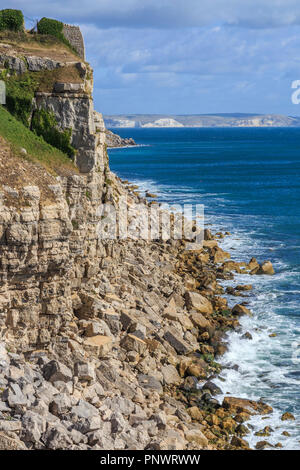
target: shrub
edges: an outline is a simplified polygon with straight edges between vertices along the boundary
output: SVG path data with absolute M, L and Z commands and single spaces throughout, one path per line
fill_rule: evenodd
M 23 13 L 19 10 L 9 9 L 5 9 L 0 11 L 0 31 L 3 30 L 8 30 L 17 32 L 19 31 L 23 31 L 24 29 L 24 18 Z
M 63 23 L 59 21 L 52 19 L 46 18 L 44 17 L 39 21 L 37 27 L 39 35 L 40 34 L 42 34 L 51 35 L 61 39 L 61 36 L 63 36 Z
M 49 112 L 44 109 L 40 109 L 35 111 L 31 122 L 31 129 L 39 136 L 43 137 L 44 140 L 51 145 L 59 149 L 70 157 L 74 157 L 76 152 L 74 147 L 72 147 L 70 142 L 71 140 L 72 129 L 66 129 L 63 131 L 59 130 L 56 119 L 54 113 Z
M 37 26 L 37 30 L 39 34 L 43 35 L 54 36 L 70 48 L 71 48 L 74 53 L 75 51 L 73 47 L 72 47 L 70 43 L 65 37 L 63 33 L 63 26 L 64 26 L 62 22 L 52 19 L 44 17 L 38 22 Z

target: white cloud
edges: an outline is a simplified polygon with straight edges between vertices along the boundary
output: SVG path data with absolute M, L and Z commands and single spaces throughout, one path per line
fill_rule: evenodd
M 48 0 L 14 0 L 14 7 L 23 9 L 28 17 L 47 16 L 61 18 L 66 21 L 95 24 L 101 27 L 107 27 L 116 26 L 142 28 L 146 27 L 157 28 L 197 27 L 220 23 L 238 26 L 259 28 L 285 26 L 289 25 L 300 24 L 300 5 L 298 0 L 85 0 L 84 4 L 79 0 L 52 1 Z M 1 0 L 0 4 L 5 3 Z M 3 7 L 7 7 L 7 3 Z

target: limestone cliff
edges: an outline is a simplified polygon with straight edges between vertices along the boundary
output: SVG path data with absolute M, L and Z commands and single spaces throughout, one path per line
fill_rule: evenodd
M 99 209 L 104 202 L 117 203 L 122 195 L 127 197 L 128 222 L 136 233 L 135 203 L 143 202 L 146 208 L 153 206 L 132 187 L 110 173 L 105 146 L 105 129 L 101 115 L 94 112 L 92 96 L 92 73 L 90 66 L 64 50 L 53 53 L 40 47 L 34 50 L 10 44 L 0 44 L 0 65 L 18 73 L 51 71 L 46 89 L 36 91 L 32 104 L 32 114 L 41 107 L 53 112 L 61 129 L 72 129 L 72 145 L 77 149 L 76 162 L 80 173 L 50 175 L 42 165 L 27 162 L 25 149 L 16 157 L 20 163 L 16 174 L 6 161 L 12 157 L 0 138 L 0 168 L 8 171 L 0 186 L 0 449 L 151 449 L 248 448 L 248 443 L 241 438 L 250 430 L 238 426 L 252 414 L 272 412 L 267 405 L 244 400 L 220 404 L 213 396 L 221 392 L 210 379 L 222 368 L 214 359 L 226 349 L 221 340 L 225 330 L 239 325 L 238 315 L 251 313 L 244 307 L 229 309 L 217 279 L 234 277 L 231 271 L 260 273 L 260 266 L 253 258 L 249 264 L 225 261 L 230 255 L 221 250 L 210 232 L 206 229 L 204 247 L 194 252 L 185 251 L 186 240 L 148 241 L 136 236 L 129 239 L 110 240 L 99 237 L 99 226 L 104 215 Z M 74 66 L 79 74 L 79 81 L 65 79 L 74 76 Z M 59 75 L 66 80 L 52 80 Z
M 0 44 L 0 64 L 19 74 L 29 72 L 38 74 L 42 71 L 52 72 L 57 69 L 65 70 L 69 67 L 74 67 L 79 71 L 80 83 L 66 82 L 54 82 L 52 91 L 44 92 L 40 91 L 36 92 L 32 104 L 32 113 L 41 108 L 52 111 L 61 129 L 72 129 L 71 143 L 77 151 L 75 161 L 82 175 L 66 177 L 57 177 L 57 181 L 48 187 L 52 195 L 51 202 L 43 200 L 39 186 L 27 185 L 19 189 L 8 187 L 2 188 L 0 203 L 1 250 L 0 275 L 0 306 L 2 327 L 6 326 L 11 334 L 18 339 L 18 350 L 27 351 L 37 346 L 42 347 L 50 343 L 51 338 L 56 337 L 73 315 L 73 293 L 83 284 L 100 270 L 100 258 L 105 255 L 105 250 L 96 237 L 97 217 L 97 209 L 99 204 L 110 197 L 111 188 L 106 184 L 109 172 L 105 147 L 105 128 L 101 115 L 94 112 L 91 94 L 93 83 L 91 66 L 81 61 L 75 61 L 71 53 L 67 52 L 64 62 L 59 55 L 47 57 L 48 49 L 39 49 L 39 55 L 32 55 L 32 50 L 9 44 Z M 7 194 L 12 194 L 11 205 L 7 204 Z
M 121 137 L 117 134 L 107 129 L 106 130 L 106 143 L 107 147 L 111 148 L 122 147 L 134 146 L 137 144 L 136 143 L 133 138 L 123 138 Z

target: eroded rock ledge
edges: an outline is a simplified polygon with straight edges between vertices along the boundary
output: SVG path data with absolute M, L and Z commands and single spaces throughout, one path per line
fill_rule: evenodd
M 267 405 L 239 400 L 219 402 L 215 397 L 220 392 L 212 380 L 221 368 L 216 359 L 227 349 L 223 337 L 229 329 L 239 328 L 239 314 L 250 314 L 245 305 L 229 308 L 218 279 L 233 278 L 234 273 L 273 274 L 270 264 L 259 265 L 253 258 L 249 263 L 236 263 L 227 259 L 231 256 L 219 248 L 216 238 L 206 229 L 203 248 L 192 252 L 185 250 L 186 241 L 102 240 L 97 232 L 102 218 L 99 208 L 103 203 L 117 204 L 121 196 L 127 196 L 127 206 L 133 208 L 135 203 L 151 204 L 110 172 L 105 147 L 105 130 L 101 114 L 94 112 L 90 93 L 92 85 L 91 70 L 86 63 L 75 61 L 82 72 L 82 85 L 65 82 L 55 83 L 52 91 L 36 93 L 33 105 L 53 111 L 62 129 L 72 127 L 72 143 L 78 151 L 76 161 L 82 174 L 49 179 L 47 190 L 38 184 L 3 185 L 0 192 L 0 449 L 224 449 L 249 448 L 244 436 L 250 431 L 245 423 L 252 413 L 268 413 L 272 410 Z M 0 58 L 0 62 L 19 73 L 29 70 L 53 69 L 64 66 L 61 58 L 49 57 L 38 58 L 7 46 Z M 135 222 L 136 214 L 132 210 L 129 222 Z
M 106 130 L 105 132 L 106 136 L 106 143 L 107 147 L 111 148 L 120 147 L 124 147 L 133 146 L 137 145 L 133 138 L 123 138 L 118 135 L 107 129 Z

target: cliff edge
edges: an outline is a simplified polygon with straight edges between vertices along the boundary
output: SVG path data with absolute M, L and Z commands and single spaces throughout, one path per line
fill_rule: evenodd
M 238 315 L 251 313 L 244 307 L 229 308 L 218 279 L 232 278 L 234 272 L 260 273 L 261 268 L 255 259 L 245 264 L 228 261 L 230 255 L 219 248 L 216 238 L 206 229 L 203 247 L 195 251 L 186 250 L 187 240 L 145 240 L 141 235 L 143 227 L 136 227 L 139 204 L 148 209 L 156 205 L 142 197 L 136 189 L 110 172 L 105 146 L 105 128 L 100 114 L 94 112 L 92 96 L 92 69 L 69 49 L 59 44 L 55 51 L 30 38 L 20 42 L 9 36 L 0 40 L 0 62 L 13 98 L 11 77 L 31 86 L 30 105 L 22 122 L 1 107 L 0 165 L 3 169 L 0 186 L 0 449 L 216 449 L 249 448 L 243 437 L 250 431 L 244 423 L 252 414 L 272 412 L 271 408 L 260 402 L 227 397 L 222 403 L 216 397 L 222 392 L 213 382 L 213 377 L 222 369 L 216 358 L 225 351 L 224 332 L 239 325 Z M 105 214 L 101 209 L 107 203 L 117 207 L 121 197 L 126 199 L 125 210 L 132 236 L 100 237 L 99 230 Z M 41 135 L 75 154 L 72 158 L 46 142 Z M 46 133 L 48 121 L 53 124 L 52 133 Z M 16 128 L 20 137 L 16 142 Z

